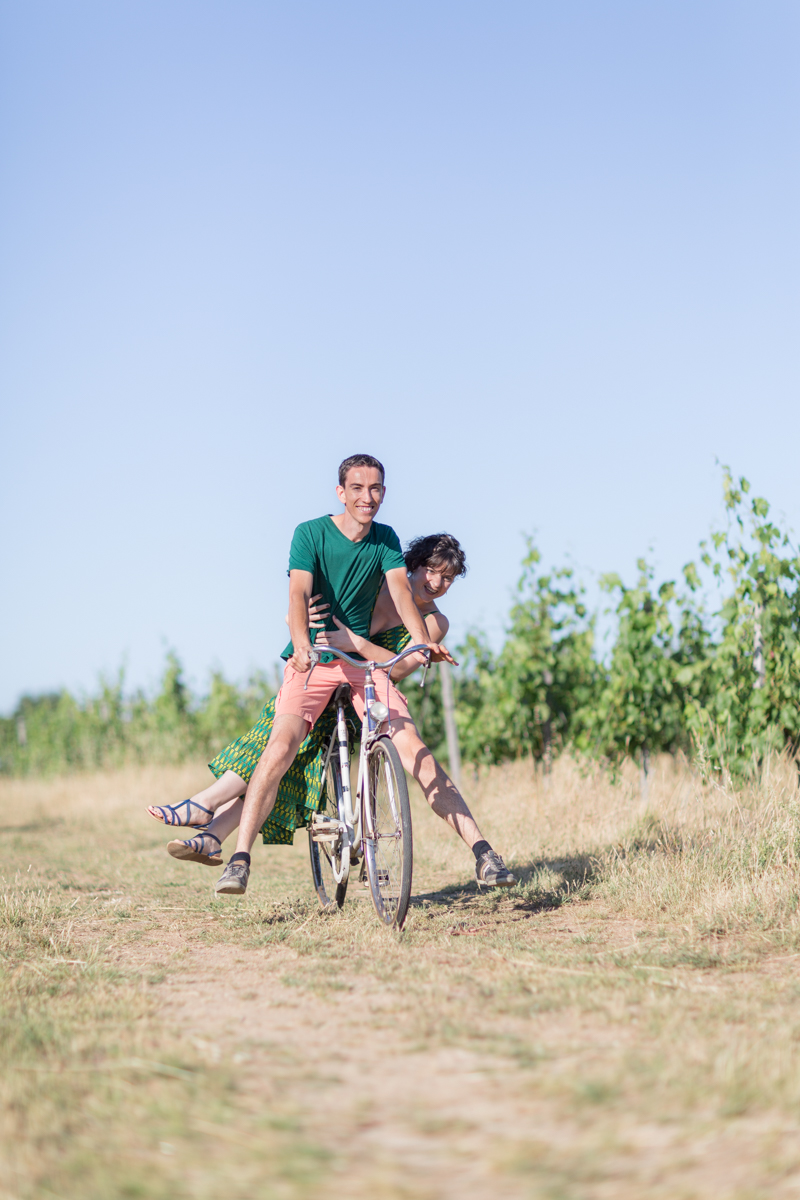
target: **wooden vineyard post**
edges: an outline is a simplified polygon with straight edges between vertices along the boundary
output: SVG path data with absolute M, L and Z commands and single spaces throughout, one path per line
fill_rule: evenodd
M 450 775 L 457 788 L 461 789 L 461 760 L 457 729 L 455 719 L 455 709 L 451 670 L 450 665 L 443 660 L 439 665 L 441 682 L 444 719 L 448 752 L 450 763 Z
M 552 724 L 549 714 L 547 718 L 542 724 L 543 756 L 543 769 L 545 776 L 550 775 L 552 768 Z M 550 696 L 549 689 L 553 682 L 553 677 L 549 669 L 545 669 L 543 673 L 543 681 L 547 690 L 546 693 L 546 701 L 549 709 Z
M 753 685 L 754 689 L 762 689 L 765 685 L 765 670 L 764 649 L 762 627 L 763 605 L 759 602 L 755 606 L 753 664 L 756 676 L 755 681 Z
M 647 747 L 643 746 L 641 750 L 640 790 L 642 800 L 646 802 L 648 798 L 649 782 L 649 768 L 650 762 L 649 751 Z

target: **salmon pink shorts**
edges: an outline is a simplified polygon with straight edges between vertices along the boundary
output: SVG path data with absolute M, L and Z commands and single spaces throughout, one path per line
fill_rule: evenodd
M 337 687 L 342 683 L 351 684 L 353 704 L 359 717 L 363 720 L 364 708 L 364 671 L 337 660 L 328 664 L 318 664 L 311 675 L 298 672 L 290 663 L 286 665 L 283 684 L 276 698 L 275 715 L 293 715 L 302 717 L 312 727 L 325 709 Z M 408 718 L 408 706 L 405 698 L 393 683 L 387 681 L 386 672 L 376 670 L 373 674 L 376 698 L 388 706 L 391 720 Z M 308 680 L 308 688 L 304 691 L 304 685 Z

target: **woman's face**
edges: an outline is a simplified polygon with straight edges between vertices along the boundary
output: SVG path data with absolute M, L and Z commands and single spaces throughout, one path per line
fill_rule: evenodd
M 430 603 L 444 596 L 452 584 L 456 576 L 452 573 L 452 569 L 441 564 L 429 563 L 415 569 L 409 576 L 413 593 L 416 601 L 420 604 Z

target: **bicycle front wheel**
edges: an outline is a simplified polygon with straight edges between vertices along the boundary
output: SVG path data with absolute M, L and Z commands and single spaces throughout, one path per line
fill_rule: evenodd
M 364 843 L 366 864 L 373 903 L 379 917 L 386 925 L 401 928 L 406 918 L 411 894 L 413 852 L 410 804 L 405 776 L 396 748 L 387 738 L 380 738 L 368 749 L 366 766 L 368 789 L 365 799 L 368 810 L 364 815 Z
M 326 818 L 338 821 L 343 818 L 343 803 L 340 765 L 335 750 L 329 759 L 323 793 L 324 802 L 309 825 L 308 833 L 311 868 L 314 887 L 323 908 L 342 907 L 345 900 L 348 880 L 347 875 L 337 884 L 336 874 L 342 874 L 342 860 L 341 835 L 331 835 L 322 827 Z

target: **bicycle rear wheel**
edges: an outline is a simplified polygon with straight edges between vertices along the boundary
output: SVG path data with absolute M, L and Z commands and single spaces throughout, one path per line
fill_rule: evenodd
M 413 852 L 410 804 L 405 776 L 396 748 L 387 738 L 380 738 L 370 748 L 367 754 L 368 810 L 365 814 L 365 858 L 373 903 L 379 917 L 386 925 L 401 928 L 406 918 L 411 894 Z
M 314 887 L 323 908 L 343 907 L 347 889 L 347 877 L 337 884 L 334 872 L 341 873 L 341 834 L 328 841 L 329 835 L 325 834 L 326 840 L 315 840 L 315 829 L 313 823 L 308 828 L 311 869 Z M 329 758 L 323 794 L 323 802 L 317 815 L 339 821 L 344 817 L 340 766 L 334 742 L 334 749 Z M 332 738 L 337 738 L 335 729 Z

